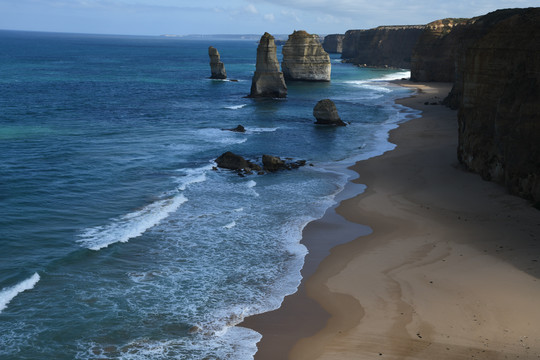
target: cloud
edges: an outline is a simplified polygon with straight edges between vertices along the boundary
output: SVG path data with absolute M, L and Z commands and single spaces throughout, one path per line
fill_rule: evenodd
M 294 11 L 286 10 L 282 10 L 281 13 L 284 17 L 287 17 L 292 19 L 299 23 L 301 22 L 300 18 L 298 17 Z
M 274 21 L 275 19 L 275 18 L 274 14 L 270 13 L 264 15 L 264 19 L 268 21 Z
M 253 4 L 248 4 L 244 9 L 247 13 L 256 14 L 260 13 L 258 11 Z

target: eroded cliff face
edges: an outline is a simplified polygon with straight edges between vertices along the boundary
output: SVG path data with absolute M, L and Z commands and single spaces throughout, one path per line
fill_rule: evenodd
M 283 58 L 282 65 L 283 76 L 286 80 L 319 81 L 330 81 L 331 77 L 331 67 L 330 58 L 327 52 L 325 52 L 319 39 L 319 36 L 310 34 L 305 31 L 300 30 L 291 34 L 282 49 Z
M 326 52 L 331 53 L 342 53 L 343 45 L 343 40 L 346 36 L 343 34 L 331 34 L 324 37 L 323 47 Z
M 252 79 L 251 91 L 249 97 L 267 97 L 284 98 L 287 94 L 287 89 L 283 75 L 279 68 L 279 63 L 277 59 L 277 54 L 276 47 L 273 36 L 266 32 L 261 38 L 257 50 L 256 70 Z
M 463 40 L 463 37 L 467 26 L 474 23 L 475 19 L 453 19 L 449 18 L 435 21 L 427 24 L 425 29 L 420 36 L 417 43 L 413 49 L 411 59 L 411 81 L 432 82 L 450 82 L 454 81 L 455 73 L 456 53 Z
M 343 42 L 342 58 L 357 65 L 362 65 L 378 67 L 383 66 L 402 68 L 410 68 L 412 50 L 417 42 L 425 27 L 423 24 L 416 26 L 381 26 L 374 29 L 364 30 L 350 30 L 346 32 Z
M 505 184 L 510 192 L 540 203 L 540 8 L 499 10 L 481 17 L 468 27 L 468 40 L 458 54 L 457 77 L 454 88 L 459 104 L 458 120 L 459 131 L 458 159 L 469 169 L 480 174 L 485 180 L 491 180 Z

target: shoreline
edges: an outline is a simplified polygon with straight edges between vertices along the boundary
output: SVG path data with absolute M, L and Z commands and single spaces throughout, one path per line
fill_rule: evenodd
M 524 200 L 507 194 L 502 186 L 484 181 L 477 175 L 462 170 L 456 159 L 457 129 L 456 112 L 439 105 L 424 105 L 424 103 L 442 100 L 450 89 L 450 84 L 393 82 L 420 90 L 416 93 L 395 103 L 423 111 L 421 118 L 409 120 L 390 132 L 390 140 L 398 146 L 383 155 L 359 162 L 351 168 L 361 175 L 349 184 L 368 184 L 365 192 L 341 201 L 325 213 L 324 217 L 311 223 L 304 229 L 302 242 L 310 249 L 302 273 L 302 281 L 297 293 L 286 297 L 280 309 L 248 318 L 241 325 L 255 330 L 263 335 L 254 359 L 357 359 L 377 357 L 395 359 L 448 359 L 475 358 L 494 359 L 516 356 L 528 358 L 540 356 L 540 310 L 537 305 L 540 293 L 540 213 Z M 368 224 L 373 233 L 359 233 L 359 224 Z

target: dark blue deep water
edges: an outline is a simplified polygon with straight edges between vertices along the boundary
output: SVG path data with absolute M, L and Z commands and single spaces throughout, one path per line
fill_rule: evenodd
M 287 100 L 254 100 L 243 97 L 249 93 L 258 45 L 251 41 L 193 41 L 153 37 L 120 37 L 0 31 L 0 359 L 251 359 L 260 334 L 235 326 L 244 316 L 277 308 L 285 295 L 296 291 L 306 250 L 299 242 L 304 224 L 321 216 L 347 181 L 346 167 L 355 161 L 376 155 L 394 147 L 387 142 L 387 131 L 416 113 L 393 104 L 393 99 L 407 95 L 408 90 L 390 85 L 384 80 L 409 76 L 407 71 L 365 69 L 342 63 L 333 54 L 331 83 L 290 83 Z M 213 159 L 230 150 L 255 161 L 265 154 L 306 160 L 314 165 L 270 175 L 241 177 L 226 170 L 213 171 Z M 312 108 L 323 97 L 334 100 L 347 127 L 330 128 L 313 126 Z M 239 82 L 209 80 L 208 45 L 218 48 L 230 78 Z M 220 130 L 240 124 L 248 130 L 245 134 Z

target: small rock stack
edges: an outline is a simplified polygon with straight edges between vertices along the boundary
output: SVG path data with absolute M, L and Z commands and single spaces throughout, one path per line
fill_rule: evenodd
M 224 63 L 220 61 L 220 55 L 217 49 L 211 46 L 210 46 L 208 50 L 209 55 L 210 59 L 211 75 L 210 79 L 226 79 L 227 77 L 226 71 L 225 68 Z

